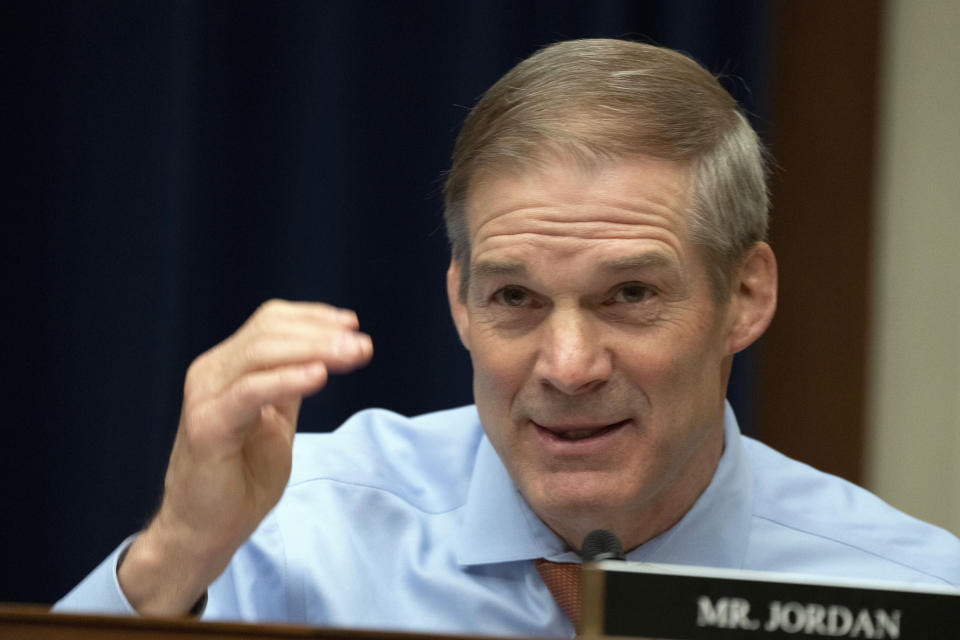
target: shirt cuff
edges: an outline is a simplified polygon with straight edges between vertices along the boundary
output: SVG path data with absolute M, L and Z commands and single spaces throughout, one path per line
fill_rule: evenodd
M 56 612 L 79 612 L 134 616 L 139 615 L 127 599 L 119 583 L 118 570 L 120 565 L 131 545 L 137 536 L 133 535 L 124 540 L 108 557 L 68 594 L 54 605 L 52 610 Z M 205 611 L 208 599 L 206 591 L 188 612 L 189 616 L 199 618 Z
M 65 596 L 54 605 L 52 611 L 60 612 L 96 613 L 114 615 L 138 615 L 124 595 L 117 577 L 117 568 L 122 557 L 136 536 L 131 536 L 120 545 L 99 565 Z

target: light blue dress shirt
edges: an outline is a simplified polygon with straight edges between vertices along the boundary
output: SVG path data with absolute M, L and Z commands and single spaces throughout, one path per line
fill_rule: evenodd
M 210 588 L 204 619 L 236 619 L 347 627 L 521 636 L 573 636 L 572 628 L 537 573 L 532 560 L 579 561 L 575 553 L 534 515 L 513 485 L 504 466 L 484 435 L 474 406 L 409 418 L 378 409 L 358 413 L 333 434 L 300 434 L 295 438 L 293 474 L 282 500 L 233 559 L 227 570 Z M 741 434 L 729 406 L 725 416 L 725 449 L 711 484 L 677 525 L 628 554 L 629 560 L 939 584 L 960 584 L 960 541 L 947 532 L 904 515 L 862 489 L 790 459 Z M 116 582 L 116 563 L 124 543 L 55 607 L 59 610 L 133 613 Z

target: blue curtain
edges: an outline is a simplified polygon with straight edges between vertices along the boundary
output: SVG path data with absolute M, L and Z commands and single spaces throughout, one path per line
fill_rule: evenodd
M 303 407 L 301 429 L 327 431 L 360 407 L 382 406 L 408 415 L 471 402 L 469 361 L 449 321 L 443 281 L 448 254 L 442 225 L 440 187 L 458 125 L 479 95 L 509 67 L 548 42 L 577 37 L 616 36 L 652 41 L 686 51 L 723 76 L 726 85 L 754 116 L 763 133 L 770 11 L 766 2 L 515 0 L 460 2 L 183 2 L 6 2 L 0 5 L 4 227 L 7 268 L 5 416 L 2 455 L 3 524 L 0 528 L 0 601 L 53 602 L 150 516 L 160 495 L 166 459 L 177 423 L 184 370 L 195 356 L 232 333 L 260 302 L 271 297 L 324 301 L 356 309 L 377 353 L 370 367 L 332 382 Z M 750 422 L 749 355 L 730 394 Z

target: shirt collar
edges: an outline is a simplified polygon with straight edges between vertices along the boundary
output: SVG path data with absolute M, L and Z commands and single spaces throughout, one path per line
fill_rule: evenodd
M 753 503 L 752 476 L 743 448 L 738 423 L 728 403 L 725 408 L 725 448 L 711 483 L 687 513 L 675 526 L 630 552 L 627 560 L 732 568 L 741 567 L 746 550 Z M 478 449 L 456 547 L 457 559 L 463 566 L 544 558 L 564 562 L 579 561 L 577 554 L 569 550 L 564 542 L 535 515 L 513 484 L 506 469 L 485 435 Z
M 514 485 L 505 467 L 485 434 L 480 443 L 470 484 L 457 547 L 458 562 L 468 565 L 525 560 L 556 555 L 564 552 L 567 544 L 535 515 Z

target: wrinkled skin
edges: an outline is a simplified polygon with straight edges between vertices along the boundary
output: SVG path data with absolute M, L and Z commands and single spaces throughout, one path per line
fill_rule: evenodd
M 682 165 L 639 157 L 607 164 L 591 170 L 558 159 L 535 171 L 485 176 L 472 186 L 467 208 L 471 247 L 470 265 L 451 262 L 447 284 L 454 320 L 473 361 L 475 398 L 484 428 L 515 483 L 535 512 L 576 550 L 588 531 L 600 527 L 612 529 L 630 549 L 670 527 L 689 509 L 711 479 L 723 449 L 723 403 L 733 355 L 754 341 L 768 325 L 775 305 L 776 275 L 773 254 L 765 243 L 756 244 L 738 267 L 721 304 L 713 297 L 702 252 L 690 241 L 686 213 L 689 201 L 688 173 Z M 458 295 L 462 268 L 470 268 L 466 298 Z

